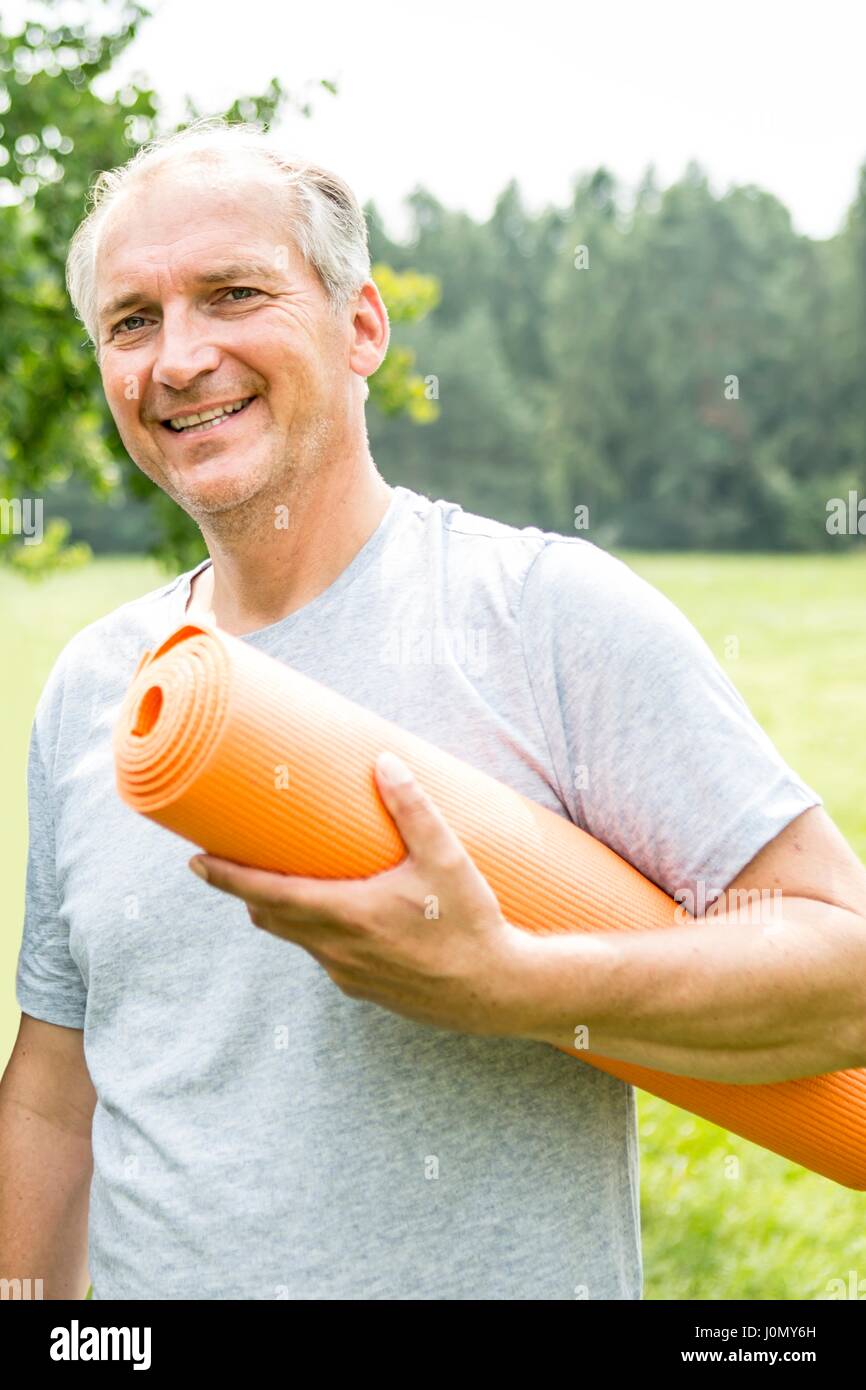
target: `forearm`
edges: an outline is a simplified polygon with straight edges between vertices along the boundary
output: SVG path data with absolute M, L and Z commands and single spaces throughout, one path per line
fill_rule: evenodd
M 568 935 L 537 938 L 527 981 L 527 1003 L 532 1021 L 526 1035 L 564 1047 L 584 1047 L 592 1053 L 694 1078 L 740 1083 L 772 1082 L 866 1065 L 866 921 L 855 913 L 805 898 L 784 898 L 773 920 L 751 924 L 734 911 L 665 930 Z
M 22 1281 L 22 1294 L 27 1287 L 23 1281 L 30 1279 L 30 1296 L 51 1299 L 84 1299 L 88 1290 L 87 1253 L 87 1226 L 92 1157 L 90 1140 L 55 1123 L 0 1091 L 0 1280 Z

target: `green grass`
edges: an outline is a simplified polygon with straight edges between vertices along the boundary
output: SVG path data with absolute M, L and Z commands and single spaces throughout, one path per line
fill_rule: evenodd
M 823 796 L 826 807 L 861 857 L 866 861 L 866 737 L 863 732 L 863 697 L 866 681 L 866 556 L 816 557 L 659 556 L 630 554 L 622 558 L 676 602 L 696 625 L 784 757 Z M 829 1279 L 866 1278 L 866 1195 L 853 1193 L 641 1092 L 641 1180 L 647 1299 L 812 1299 L 826 1297 Z M 0 604 L 5 617 L 5 643 L 0 686 L 4 723 L 5 788 L 0 799 L 0 868 L 6 889 L 0 914 L 0 1066 L 5 1065 L 18 1026 L 13 974 L 20 940 L 26 846 L 26 744 L 33 707 L 56 654 L 65 640 L 89 621 L 166 580 L 153 564 L 134 559 L 110 559 L 33 586 L 0 570 Z

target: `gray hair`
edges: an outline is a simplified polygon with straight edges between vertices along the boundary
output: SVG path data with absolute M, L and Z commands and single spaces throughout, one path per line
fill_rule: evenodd
M 87 212 L 72 238 L 66 262 L 66 284 L 76 315 L 84 325 L 99 360 L 95 270 L 100 233 L 111 207 L 133 179 L 151 172 L 170 161 L 188 156 L 215 163 L 237 153 L 267 163 L 278 171 L 292 195 L 286 231 L 306 261 L 316 271 L 328 295 L 332 314 L 340 312 L 371 274 L 366 221 L 353 191 L 340 176 L 307 160 L 284 153 L 260 125 L 250 122 L 230 122 L 223 117 L 200 118 L 182 130 L 144 143 L 125 164 L 100 172 L 89 190 Z

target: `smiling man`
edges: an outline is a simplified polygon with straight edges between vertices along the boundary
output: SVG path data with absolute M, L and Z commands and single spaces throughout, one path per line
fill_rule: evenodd
M 388 317 L 375 285 L 368 277 L 350 317 L 345 306 L 349 295 L 339 276 L 352 282 L 369 274 L 360 212 L 349 206 L 341 216 L 355 215 L 355 244 L 333 246 L 332 296 L 291 235 L 293 195 L 307 210 L 306 242 L 311 241 L 327 216 L 329 201 L 349 196 L 322 171 L 294 191 L 285 171 L 260 159 L 252 170 L 235 134 L 221 157 L 188 154 L 147 164 L 117 190 L 98 239 L 98 265 L 88 276 L 96 236 L 89 236 L 70 252 L 70 277 L 91 307 L 105 392 L 125 446 L 141 470 L 199 522 L 213 562 L 194 582 L 195 606 L 211 609 L 229 631 L 250 631 L 284 616 L 320 591 L 342 571 L 381 519 L 392 494 L 370 459 L 363 419 L 366 377 L 378 367 L 388 347 Z
M 82 1296 L 90 1270 L 96 1299 L 639 1299 L 642 1291 L 635 1100 L 631 1087 L 556 1050 L 587 1025 L 592 1051 L 696 1077 L 750 1084 L 866 1064 L 866 873 L 809 788 L 776 752 L 697 633 L 674 606 L 615 559 L 582 539 L 504 525 L 382 480 L 370 455 L 364 420 L 366 381 L 387 353 L 388 318 L 370 272 L 363 215 L 347 185 L 324 169 L 280 157 L 256 132 L 210 122 L 148 149 L 97 182 L 93 206 L 69 250 L 69 291 L 97 349 L 106 398 L 132 460 L 200 525 L 209 559 L 84 630 L 63 649 L 36 708 L 29 762 L 30 850 L 18 981 L 22 1029 L 0 1090 L 0 1275 L 43 1277 L 48 1297 Z M 378 787 L 407 847 L 401 865 L 367 881 L 335 883 L 262 873 L 207 856 L 189 857 L 186 843 L 122 805 L 114 787 L 110 730 L 142 650 L 154 647 L 186 614 L 198 615 L 490 773 L 598 837 L 672 895 L 704 905 L 708 885 L 721 895 L 703 919 L 642 936 L 533 938 L 505 919 L 495 896 L 426 792 L 385 758 L 377 764 Z M 782 900 L 769 921 L 744 920 L 732 904 L 739 889 Z

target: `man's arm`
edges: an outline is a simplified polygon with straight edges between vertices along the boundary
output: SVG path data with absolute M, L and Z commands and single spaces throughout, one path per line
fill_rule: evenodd
M 710 909 L 704 919 L 658 931 L 546 937 L 530 955 L 527 995 L 537 1015 L 529 1034 L 539 1040 L 574 1049 L 576 1027 L 589 1029 L 584 1045 L 592 1053 L 694 1078 L 737 1083 L 774 1082 L 866 1065 L 866 870 L 822 807 L 812 807 L 794 820 L 731 881 L 717 911 Z
M 45 1023 L 23 1013 L 16 1043 L 0 1084 L 0 1280 L 42 1279 L 45 1299 L 84 1299 L 88 1290 L 87 1239 L 89 1189 L 92 1170 L 91 1123 L 96 1098 L 84 1058 L 82 1030 Z

